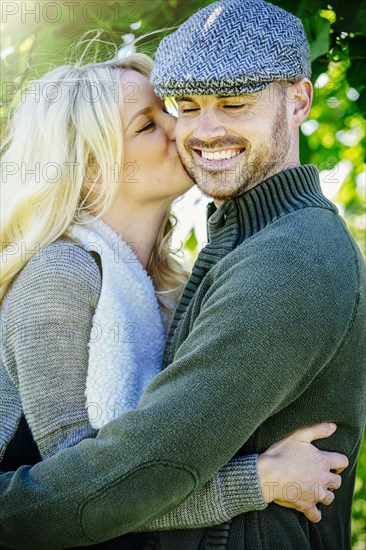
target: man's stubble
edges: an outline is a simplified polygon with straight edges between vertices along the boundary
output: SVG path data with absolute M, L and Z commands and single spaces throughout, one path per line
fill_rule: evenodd
M 290 131 L 287 122 L 285 98 L 279 104 L 270 131 L 270 140 L 260 140 L 253 149 L 250 141 L 244 138 L 240 139 L 229 137 L 215 143 L 205 144 L 200 141 L 200 146 L 208 150 L 226 146 L 230 147 L 245 147 L 244 159 L 235 165 L 235 173 L 231 170 L 211 171 L 207 163 L 203 168 L 195 166 L 190 150 L 196 139 L 188 140 L 190 147 L 184 149 L 184 153 L 180 155 L 185 169 L 203 194 L 220 202 L 229 200 L 242 194 L 285 168 L 291 141 Z

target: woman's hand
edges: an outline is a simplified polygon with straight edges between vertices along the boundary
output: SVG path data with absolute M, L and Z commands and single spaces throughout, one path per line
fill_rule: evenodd
M 337 427 L 331 423 L 323 423 L 310 427 L 300 429 L 274 444 L 258 457 L 258 468 L 260 483 L 264 498 L 267 503 L 274 502 L 282 506 L 296 509 L 301 512 L 311 521 L 317 524 L 321 519 L 321 513 L 316 506 L 317 502 L 327 505 L 332 503 L 335 497 L 333 491 L 341 487 L 341 478 L 339 474 L 348 466 L 348 458 L 340 453 L 321 451 L 311 444 L 311 441 L 328 437 L 334 433 Z

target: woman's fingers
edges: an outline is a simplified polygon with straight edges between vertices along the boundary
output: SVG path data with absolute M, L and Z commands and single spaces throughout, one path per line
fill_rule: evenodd
M 321 511 L 317 508 L 315 504 L 310 505 L 310 504 L 304 501 L 304 502 L 291 503 L 287 501 L 275 500 L 274 502 L 279 505 L 283 507 L 295 509 L 305 515 L 308 520 L 314 523 L 318 523 L 321 519 Z
M 337 427 L 334 423 L 325 422 L 319 424 L 299 429 L 292 433 L 289 437 L 294 437 L 300 441 L 309 443 L 312 441 L 329 437 L 331 435 L 336 431 Z
M 332 423 L 323 423 L 296 430 L 286 439 L 291 440 L 292 438 L 305 443 L 310 443 L 315 440 L 326 438 L 333 434 L 337 428 L 336 424 Z M 348 458 L 344 455 L 339 453 L 322 451 L 323 456 L 327 458 L 329 463 L 328 468 L 339 475 L 349 464 Z
M 314 505 L 307 509 L 303 510 L 303 513 L 308 520 L 314 523 L 318 523 L 321 519 L 321 511 Z
M 342 479 L 340 475 L 334 474 L 332 473 L 331 472 L 329 481 L 326 486 L 327 489 L 332 491 L 337 490 L 339 489 L 342 483 Z
M 348 459 L 345 455 L 338 453 L 332 452 L 328 452 L 329 468 L 338 474 L 342 472 L 344 469 L 348 467 L 349 463 Z
M 324 505 L 328 506 L 334 502 L 335 496 L 333 492 L 329 490 L 328 489 L 325 493 L 324 497 L 320 502 Z
M 324 423 L 301 429 L 278 441 L 258 457 L 258 469 L 260 482 L 264 498 L 268 503 L 273 502 L 286 507 L 293 508 L 301 512 L 311 521 L 317 523 L 321 518 L 321 514 L 316 505 L 320 503 L 328 506 L 333 502 L 335 497 L 332 492 L 340 488 L 342 480 L 340 474 L 348 465 L 347 457 L 339 453 L 322 451 L 310 443 L 315 440 L 328 437 L 336 430 L 336 425 L 332 423 Z

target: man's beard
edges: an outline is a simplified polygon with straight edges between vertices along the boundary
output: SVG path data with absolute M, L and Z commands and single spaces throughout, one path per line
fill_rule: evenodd
M 210 170 L 207 163 L 203 171 L 192 162 L 182 158 L 186 170 L 203 194 L 218 201 L 225 201 L 236 197 L 258 184 L 284 169 L 290 146 L 290 133 L 287 123 L 285 102 L 281 102 L 277 110 L 271 129 L 270 139 L 257 143 L 256 150 L 252 151 L 250 142 L 244 138 L 224 138 L 214 144 L 206 144 L 199 142 L 199 148 L 207 150 L 218 148 L 244 148 L 244 159 L 236 167 L 234 179 L 234 184 L 228 184 L 225 188 L 225 180 L 230 181 L 230 174 L 233 175 L 231 171 L 226 174 L 225 169 L 218 171 Z M 192 139 L 189 143 L 189 151 L 198 146 L 198 140 Z M 213 182 L 208 186 L 204 185 L 206 181 Z M 191 153 L 188 160 L 192 160 Z

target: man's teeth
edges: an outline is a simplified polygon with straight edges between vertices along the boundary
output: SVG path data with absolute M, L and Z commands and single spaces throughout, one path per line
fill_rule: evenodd
M 208 160 L 228 160 L 234 157 L 239 155 L 241 152 L 241 150 L 236 149 L 234 150 L 227 150 L 216 152 L 210 152 L 202 150 L 201 152 L 202 156 L 203 159 Z

